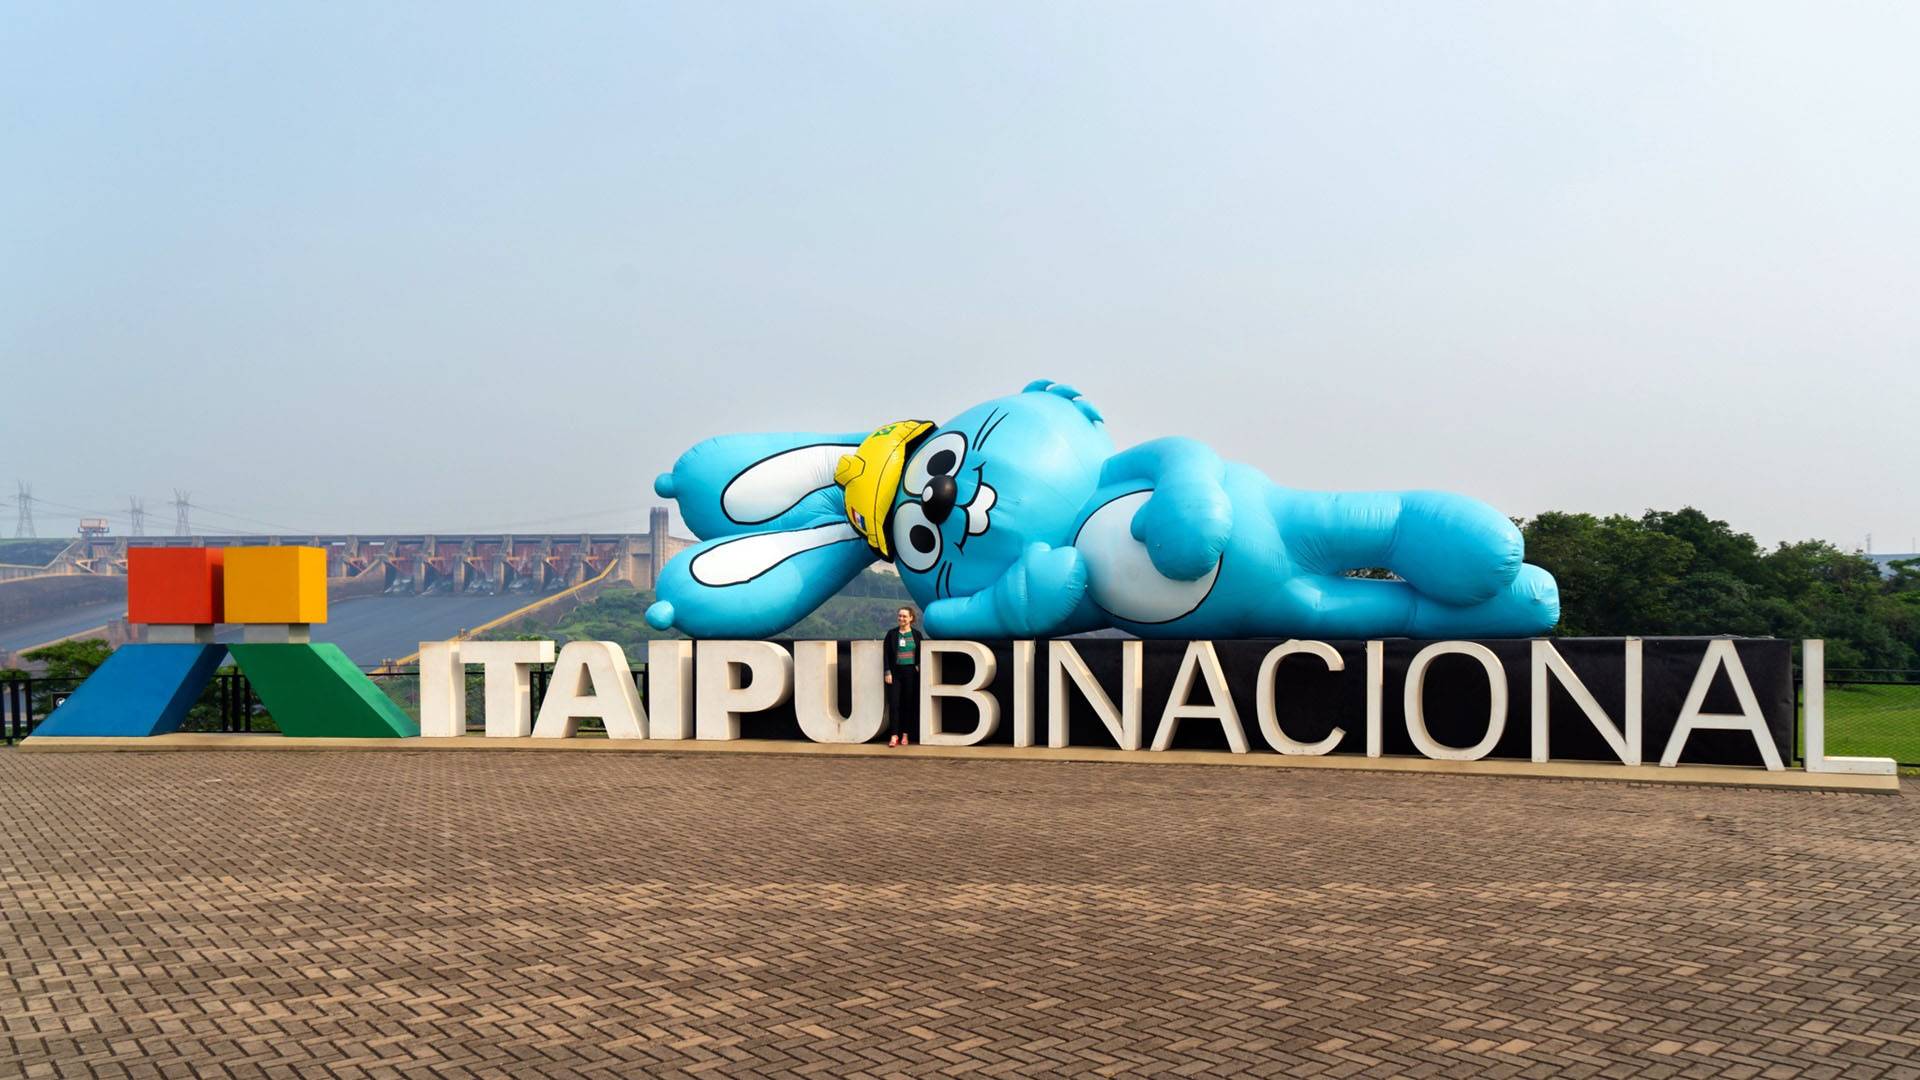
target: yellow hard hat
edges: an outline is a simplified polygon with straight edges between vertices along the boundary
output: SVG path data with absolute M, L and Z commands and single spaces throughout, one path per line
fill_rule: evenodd
M 883 425 L 866 437 L 854 453 L 840 457 L 833 479 L 843 489 L 847 520 L 881 556 L 891 558 L 886 532 L 886 523 L 911 444 L 935 427 L 931 421 L 903 420 Z

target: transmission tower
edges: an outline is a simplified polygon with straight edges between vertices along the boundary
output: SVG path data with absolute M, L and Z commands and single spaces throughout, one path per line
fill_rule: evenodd
M 173 502 L 176 512 L 175 534 L 179 536 L 191 536 L 191 529 L 189 517 L 190 503 L 190 493 L 175 488 Z
M 18 481 L 16 538 L 28 538 L 37 536 L 32 510 L 33 497 L 31 485 L 23 481 Z
M 145 536 L 145 518 L 144 503 L 142 499 L 129 496 L 130 506 L 131 536 Z

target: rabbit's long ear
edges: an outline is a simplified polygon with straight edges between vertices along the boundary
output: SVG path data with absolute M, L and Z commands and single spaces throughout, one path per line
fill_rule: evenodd
M 832 434 L 794 433 L 722 435 L 702 441 L 681 455 L 670 472 L 659 475 L 653 487 L 659 496 L 677 499 L 681 516 L 696 536 L 706 539 L 783 529 L 797 525 L 845 517 L 841 493 L 834 483 L 834 469 L 841 456 L 855 452 L 868 432 Z
M 655 588 L 658 601 L 647 611 L 647 621 L 657 629 L 674 628 L 696 638 L 764 638 L 778 634 L 799 621 L 842 588 L 876 558 L 871 548 L 844 519 L 803 527 L 707 540 L 678 554 L 664 568 Z

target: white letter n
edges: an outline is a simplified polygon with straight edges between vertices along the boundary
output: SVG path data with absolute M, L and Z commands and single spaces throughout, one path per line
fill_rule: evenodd
M 1549 670 L 1553 673 L 1624 765 L 1642 765 L 1643 746 L 1642 727 L 1643 642 L 1636 637 L 1625 640 L 1625 691 L 1623 717 L 1624 730 L 1616 726 L 1549 640 L 1534 640 L 1531 652 L 1531 694 L 1532 760 L 1537 763 L 1549 761 Z

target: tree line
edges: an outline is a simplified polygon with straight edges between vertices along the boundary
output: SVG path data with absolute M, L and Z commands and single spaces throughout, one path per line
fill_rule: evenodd
M 1783 543 L 1767 551 L 1750 536 L 1690 506 L 1676 511 L 1649 511 L 1640 516 L 1550 512 L 1519 523 L 1525 539 L 1527 560 L 1553 573 L 1559 583 L 1563 613 L 1555 636 L 1739 635 L 1826 639 L 1829 668 L 1920 668 L 1920 558 L 1895 563 L 1890 577 L 1871 559 L 1817 540 Z

